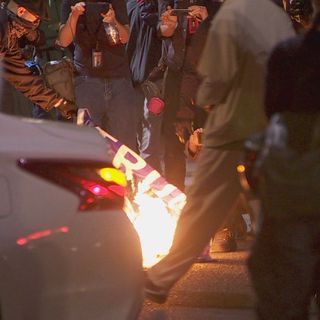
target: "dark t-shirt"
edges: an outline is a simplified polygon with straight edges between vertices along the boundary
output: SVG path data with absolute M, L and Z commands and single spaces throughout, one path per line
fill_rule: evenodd
M 88 75 L 93 77 L 110 78 L 114 78 L 129 77 L 129 70 L 125 47 L 123 44 L 112 46 L 108 44 L 104 28 L 102 23 L 93 26 L 92 21 L 85 15 L 80 16 L 77 25 L 74 42 L 75 46 L 74 57 L 74 62 L 77 72 L 82 75 Z M 124 0 L 111 0 L 112 6 L 115 12 L 117 21 L 124 26 L 129 24 L 126 8 L 126 4 Z M 61 20 L 62 24 L 65 24 L 71 11 L 71 6 L 79 2 L 79 0 L 63 0 L 61 8 Z M 103 66 L 99 68 L 92 68 L 92 50 L 96 48 L 97 44 L 102 54 L 102 62 Z

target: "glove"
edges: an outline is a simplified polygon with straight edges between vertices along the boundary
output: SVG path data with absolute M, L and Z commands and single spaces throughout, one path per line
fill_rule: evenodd
M 77 108 L 75 104 L 71 102 L 64 99 L 63 99 L 61 103 L 58 105 L 56 107 L 64 118 L 69 119 L 73 118 L 72 117 L 72 116 L 77 114 Z

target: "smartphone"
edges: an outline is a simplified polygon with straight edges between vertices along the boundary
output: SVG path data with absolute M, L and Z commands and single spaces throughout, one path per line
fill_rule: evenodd
M 189 9 L 172 9 L 171 11 L 171 15 L 177 16 L 180 15 L 188 15 L 190 11 Z
M 97 20 L 102 19 L 101 13 L 105 14 L 106 13 L 108 12 L 110 5 L 108 2 L 86 2 L 85 5 L 85 14 L 94 20 L 97 19 Z

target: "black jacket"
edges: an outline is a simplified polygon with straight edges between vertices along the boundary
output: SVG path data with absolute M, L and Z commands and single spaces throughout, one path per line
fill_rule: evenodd
M 177 114 L 177 120 L 194 120 L 195 114 L 200 115 L 202 119 L 207 117 L 202 117 L 203 111 L 196 107 L 194 103 L 201 80 L 197 70 L 198 64 L 200 60 L 202 52 L 204 48 L 212 20 L 222 4 L 218 2 L 214 2 L 211 7 L 207 19 L 202 22 L 198 29 L 192 37 L 189 44 L 186 49 L 186 52 L 182 69 L 182 78 L 180 90 L 180 97 L 179 106 Z
M 316 30 L 312 30 L 304 36 L 298 36 L 280 43 L 274 50 L 269 60 L 267 72 L 266 89 L 265 108 L 267 116 L 271 117 L 274 113 L 285 112 L 287 111 L 297 113 L 314 113 L 320 111 L 320 57 L 320 31 Z
M 180 72 L 184 64 L 186 52 L 191 38 L 194 36 L 188 36 L 188 20 L 186 15 L 178 15 L 178 24 L 176 29 L 172 37 L 168 38 L 163 38 L 163 47 L 162 58 L 164 62 L 170 69 L 175 71 Z M 209 14 L 210 15 L 214 7 L 211 0 L 159 0 L 159 12 L 160 16 L 164 12 L 165 12 L 168 6 L 179 9 L 185 9 L 192 5 L 206 6 Z
M 13 22 L 7 14 L 6 9 L 0 7 L 0 59 L 1 67 L 0 69 L 1 77 L 10 82 L 16 89 L 22 93 L 34 103 L 46 110 L 50 110 L 61 98 L 56 92 L 47 87 L 42 77 L 37 75 L 32 74 L 32 71 L 24 65 L 25 61 L 20 48 L 19 43 L 21 36 L 14 36 L 13 33 L 15 32 Z M 28 42 L 28 39 L 32 39 L 30 44 L 39 42 L 39 38 L 34 34 L 38 31 L 30 30 L 26 30 L 23 36 Z
M 130 22 L 130 37 L 127 46 L 127 51 L 133 83 L 136 85 L 141 83 L 146 79 L 153 68 L 158 64 L 161 54 L 161 41 L 158 37 L 157 32 L 158 18 L 159 20 L 158 9 L 158 2 L 155 0 L 127 0 L 127 10 Z

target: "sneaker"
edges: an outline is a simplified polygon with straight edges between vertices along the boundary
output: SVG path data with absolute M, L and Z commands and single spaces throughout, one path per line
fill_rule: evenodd
M 226 228 L 222 230 L 217 232 L 214 237 L 211 244 L 211 252 L 217 253 L 237 251 L 237 245 L 234 234 L 227 228 Z
M 168 295 L 168 293 L 161 288 L 155 285 L 149 278 L 146 271 L 145 272 L 145 279 L 144 292 L 145 298 L 153 302 L 160 304 L 162 304 L 166 302 Z
M 196 259 L 196 263 L 210 263 L 216 261 L 209 255 L 201 255 Z
M 199 256 L 196 261 L 196 263 L 209 263 L 214 261 L 215 260 L 211 257 L 210 252 L 210 244 L 208 244 L 203 251 Z

